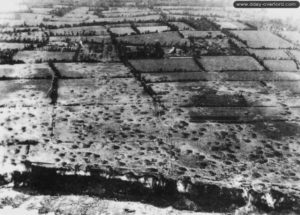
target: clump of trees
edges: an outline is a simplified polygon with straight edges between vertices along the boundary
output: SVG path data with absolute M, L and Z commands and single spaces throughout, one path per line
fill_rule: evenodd
M 134 46 L 129 46 L 122 43 L 118 44 L 117 47 L 120 54 L 121 59 L 134 59 L 157 58 L 163 58 L 165 53 L 160 43 L 158 42 L 154 44 L 149 44 Z
M 18 60 L 14 60 L 13 58 L 16 54 L 19 51 L 16 49 L 7 49 L 3 50 L 0 50 L 0 64 L 10 64 L 25 63 L 22 61 Z
M 64 7 L 60 8 L 57 8 L 51 11 L 50 10 L 50 14 L 55 16 L 62 17 L 66 14 L 70 12 L 70 11 L 74 9 L 74 7 Z

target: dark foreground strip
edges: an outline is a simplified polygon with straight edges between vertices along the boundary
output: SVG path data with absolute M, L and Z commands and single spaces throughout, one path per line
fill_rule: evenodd
M 123 201 L 135 201 L 150 204 L 159 207 L 167 207 L 171 206 L 176 209 L 206 212 L 232 212 L 250 203 L 259 210 L 267 212 L 273 211 L 280 212 L 288 210 L 300 213 L 300 200 L 299 196 L 286 194 L 271 188 L 267 193 L 276 202 L 271 207 L 266 200 L 266 193 L 255 191 L 251 188 L 247 189 L 231 188 L 209 183 L 192 183 L 189 178 L 184 178 L 178 181 L 171 179 L 166 179 L 162 175 L 147 173 L 136 175 L 131 172 L 126 172 L 120 173 L 112 168 L 103 170 L 90 168 L 85 171 L 86 175 L 79 175 L 75 173 L 67 174 L 67 170 L 54 168 L 41 164 L 27 164 L 29 170 L 25 173 L 14 172 L 13 177 L 15 188 L 20 191 L 30 189 L 37 193 L 47 195 L 85 195 L 96 196 L 101 198 L 118 200 Z

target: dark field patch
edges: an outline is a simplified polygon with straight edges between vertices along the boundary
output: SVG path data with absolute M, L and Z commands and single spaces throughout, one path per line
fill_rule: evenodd
M 172 58 L 168 59 L 157 59 L 137 60 L 133 60 L 129 61 L 132 66 L 138 71 L 144 73 L 149 73 L 154 72 L 152 73 L 159 72 L 198 72 L 202 71 L 194 60 L 193 58 Z
M 206 121 L 223 122 L 234 123 L 242 122 L 246 123 L 253 122 L 274 121 L 275 120 L 280 121 L 288 119 L 289 112 L 279 107 L 229 107 L 205 107 L 201 108 L 187 108 L 192 123 L 193 122 L 201 122 Z
M 190 106 L 197 107 L 202 107 L 200 106 L 207 107 L 247 107 L 248 105 L 245 99 L 242 95 L 222 95 L 210 94 L 207 94 L 203 95 L 195 95 L 191 97 L 189 102 L 183 106 L 190 107 Z
M 255 123 L 254 126 L 254 130 L 259 133 L 263 135 L 267 138 L 277 140 L 281 140 L 288 137 L 299 137 L 300 135 L 300 125 L 295 123 L 289 122 L 282 122 L 284 121 L 279 122 L 273 121 L 275 122 L 265 122 Z

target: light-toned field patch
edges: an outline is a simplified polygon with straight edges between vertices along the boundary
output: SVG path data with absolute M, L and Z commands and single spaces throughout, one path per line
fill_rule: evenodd
M 185 38 L 193 37 L 194 38 L 215 38 L 219 37 L 221 38 L 227 36 L 225 35 L 220 31 L 199 31 L 183 30 L 185 31 L 180 31 L 181 34 L 184 35 Z
M 75 54 L 75 52 L 57 52 L 39 51 L 20 51 L 14 56 L 14 60 L 20 60 L 26 63 L 46 62 L 51 60 L 52 61 L 72 61 Z
M 211 72 L 216 71 L 237 70 L 235 71 L 242 70 L 246 71 L 257 70 L 263 70 L 263 68 L 254 58 L 247 56 L 204 56 L 197 60 L 199 60 L 199 61 L 203 66 L 206 70 Z
M 111 30 L 110 31 L 115 34 L 119 36 L 122 36 L 136 34 L 136 32 L 130 27 L 113 27 L 109 29 Z
M 102 10 L 102 14 L 106 17 L 133 17 L 149 15 L 157 14 L 158 13 L 148 8 L 141 8 L 129 7 L 125 7 L 123 8 L 110 8 L 109 10 L 103 11 Z
M 154 32 L 158 33 L 168 31 L 171 29 L 167 26 L 141 26 L 136 28 L 142 33 L 156 33 Z
M 106 79 L 103 77 L 98 79 L 79 79 L 59 80 L 58 98 L 57 102 L 62 105 L 81 104 L 133 104 L 131 103 L 138 104 L 151 101 L 151 97 L 145 94 L 143 88 L 139 82 L 132 78 L 116 78 L 110 79 L 108 76 Z
M 0 42 L 0 50 L 9 49 L 16 49 L 21 50 L 25 48 L 28 44 L 24 43 L 6 43 Z
M 264 64 L 269 70 L 274 71 L 297 71 L 298 69 L 296 63 L 292 60 L 264 60 L 263 62 Z
M 201 81 L 205 81 L 217 79 L 216 75 L 215 74 L 211 75 L 210 73 L 202 72 L 198 72 L 200 71 L 196 72 L 168 72 L 162 73 L 164 72 L 150 73 L 146 73 L 142 74 L 143 79 L 147 82 L 151 83 L 170 82 L 184 82 Z
M 0 140 L 1 144 L 6 145 L 10 143 L 20 143 L 24 142 L 30 144 L 35 144 L 42 143 L 45 141 L 49 141 L 51 131 L 52 119 L 52 115 L 53 107 L 8 107 L 6 108 L 0 108 Z
M 53 10 L 52 6 L 51 8 L 37 7 L 31 7 L 33 8 L 29 8 L 31 9 L 33 13 L 40 14 L 48 14 Z
M 300 45 L 300 33 L 295 31 L 285 31 L 278 33 L 284 38 L 293 43 L 297 45 Z
M 101 79 L 120 78 L 127 78 L 132 76 L 132 75 L 127 67 L 126 68 L 123 64 L 117 63 L 56 63 L 55 66 L 58 70 L 61 76 L 61 77 L 68 78 L 97 78 Z
M 290 59 L 290 57 L 286 52 L 285 50 L 276 50 L 258 49 L 247 49 L 249 53 L 254 55 L 258 58 L 262 60 L 285 60 Z
M 159 21 L 161 17 L 160 16 L 160 15 L 153 14 L 153 15 L 135 16 L 128 16 L 110 17 L 98 18 L 84 21 L 84 23 L 102 22 L 110 23 L 127 22 L 148 22 L 148 21 L 152 22 Z
M 183 22 L 169 22 L 170 24 L 175 25 L 178 29 L 180 31 L 188 30 L 191 31 L 195 30 L 194 28 Z
M 220 22 L 216 22 L 216 24 L 220 25 L 220 28 L 223 29 L 240 30 L 243 30 L 250 29 L 250 27 L 240 22 L 236 21 L 218 21 Z
M 51 79 L 52 75 L 52 71 L 50 67 L 46 64 L 16 64 L 14 65 L 0 65 L 0 78 L 13 79 L 11 78 L 18 79 Z
M 265 48 L 282 49 L 293 48 L 293 45 L 285 40 L 272 33 L 268 31 L 231 31 L 234 35 L 238 37 L 242 40 L 251 48 Z

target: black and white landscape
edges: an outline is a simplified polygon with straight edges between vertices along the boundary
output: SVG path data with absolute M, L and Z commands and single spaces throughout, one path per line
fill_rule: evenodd
M 186 214 L 300 214 L 300 9 L 235 9 L 232 0 L 72 0 L 10 0 L 0 2 L 0 214 L 34 215 L 41 214 L 53 215 Z

